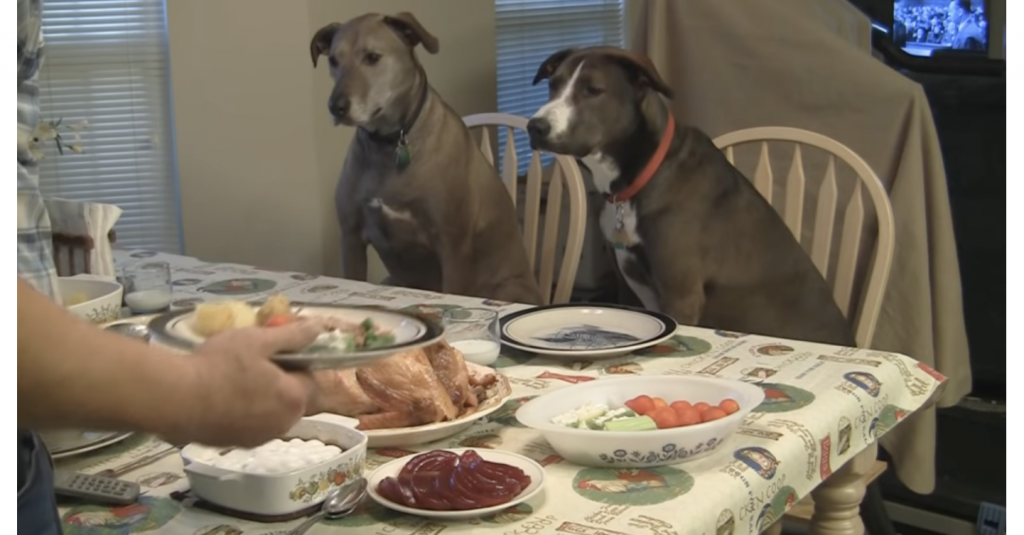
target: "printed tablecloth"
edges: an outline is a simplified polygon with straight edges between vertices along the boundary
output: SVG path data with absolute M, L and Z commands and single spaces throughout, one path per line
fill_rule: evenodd
M 353 515 L 337 521 L 325 521 L 310 530 L 310 535 L 351 534 L 419 534 L 492 532 L 513 535 L 569 534 L 612 535 L 754 534 L 770 525 L 832 472 L 931 398 L 945 379 L 937 372 L 907 357 L 878 351 L 845 348 L 682 326 L 668 342 L 626 357 L 596 362 L 570 363 L 504 352 L 495 366 L 513 383 L 513 398 L 497 412 L 455 437 L 410 449 L 390 448 L 367 452 L 368 471 L 394 458 L 439 447 L 501 448 L 531 457 L 546 467 L 547 481 L 543 492 L 528 502 L 492 516 L 471 521 L 439 522 L 396 513 L 368 501 Z M 746 418 L 738 433 L 722 444 L 714 455 L 691 463 L 651 469 L 583 468 L 562 460 L 535 431 L 522 427 L 513 417 L 518 406 L 545 392 L 573 384 L 623 374 L 703 375 L 742 380 L 761 385 L 767 400 Z M 293 301 L 381 305 L 433 314 L 457 307 L 490 307 L 502 313 L 525 308 L 520 305 L 229 264 L 211 264 L 192 258 L 142 251 L 117 251 L 118 266 L 164 259 L 172 265 L 174 306 L 191 306 L 204 301 L 231 298 L 251 300 L 281 292 Z M 122 477 L 140 482 L 146 495 L 135 505 L 115 508 L 83 505 L 62 510 L 66 535 L 99 535 L 153 532 L 174 535 L 282 535 L 302 521 L 270 525 L 235 519 L 184 505 L 169 496 L 188 487 L 179 457 L 173 455 Z M 139 436 L 91 455 L 67 460 L 59 465 L 91 471 L 115 467 L 162 446 L 156 439 Z M 622 452 L 623 456 L 664 456 L 673 452 Z

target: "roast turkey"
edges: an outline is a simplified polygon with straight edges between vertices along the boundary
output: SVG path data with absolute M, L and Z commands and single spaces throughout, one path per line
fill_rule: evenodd
M 358 418 L 362 430 L 409 427 L 451 420 L 475 411 L 485 384 L 495 381 L 494 375 L 479 379 L 471 377 L 462 354 L 445 341 L 424 348 L 403 352 L 355 370 L 337 370 L 318 372 L 314 375 L 320 391 L 320 407 L 323 411 Z

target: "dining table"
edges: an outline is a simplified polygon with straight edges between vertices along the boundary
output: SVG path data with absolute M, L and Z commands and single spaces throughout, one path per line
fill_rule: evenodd
M 843 347 L 680 325 L 670 339 L 628 355 L 602 360 L 575 362 L 528 354 L 504 346 L 493 368 L 508 378 L 513 394 L 503 406 L 460 433 L 430 444 L 367 450 L 365 474 L 395 458 L 440 448 L 490 448 L 514 452 L 537 461 L 545 469 L 545 489 L 528 501 L 491 515 L 469 520 L 443 521 L 395 512 L 367 498 L 349 517 L 317 523 L 308 535 L 411 535 L 481 533 L 512 535 L 683 535 L 779 533 L 783 514 L 803 499 L 813 495 L 812 534 L 859 535 L 864 530 L 857 510 L 864 493 L 863 477 L 875 461 L 878 439 L 908 416 L 934 402 L 946 380 L 941 374 L 905 355 L 862 348 Z M 757 384 L 765 391 L 765 399 L 712 455 L 674 465 L 650 468 L 585 467 L 572 464 L 557 454 L 536 431 L 525 427 L 514 418 L 518 407 L 537 396 L 576 384 L 626 375 L 667 375 L 715 377 Z M 134 465 L 119 477 L 140 483 L 143 494 L 135 504 L 115 507 L 81 503 L 60 505 L 65 535 L 157 533 L 171 535 L 284 535 L 304 521 L 301 517 L 284 522 L 240 518 L 206 507 L 191 493 L 180 455 L 172 453 L 141 464 L 169 446 L 157 437 L 138 434 L 103 449 L 55 461 L 57 468 L 92 473 Z M 172 277 L 172 308 L 179 309 L 224 299 L 253 301 L 281 293 L 293 302 L 382 306 L 438 318 L 445 311 L 461 308 L 488 308 L 504 314 L 529 308 L 521 304 L 445 294 L 239 264 L 210 262 L 179 255 L 140 250 L 115 250 L 117 268 L 148 262 L 168 262 Z M 633 456 L 659 455 L 665 452 L 631 452 Z

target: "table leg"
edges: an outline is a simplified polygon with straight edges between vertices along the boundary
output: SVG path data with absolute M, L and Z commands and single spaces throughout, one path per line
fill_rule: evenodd
M 877 441 L 863 451 L 854 456 L 813 491 L 814 511 L 810 523 L 810 535 L 864 535 L 865 528 L 858 509 L 865 494 L 865 487 L 862 478 L 873 465 L 877 457 Z

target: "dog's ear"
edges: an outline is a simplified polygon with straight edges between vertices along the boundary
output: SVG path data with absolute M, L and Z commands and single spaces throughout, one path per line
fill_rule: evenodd
M 617 48 L 608 47 L 600 52 L 604 55 L 617 62 L 627 69 L 630 73 L 636 77 L 636 81 L 642 85 L 650 88 L 670 99 L 674 96 L 673 90 L 662 78 L 649 58 L 642 54 Z
M 410 47 L 414 47 L 421 43 L 425 50 L 431 54 L 436 54 L 439 50 L 439 43 L 438 39 L 427 31 L 419 22 L 414 15 L 408 12 L 403 12 L 390 16 L 384 16 L 384 23 L 397 32 Z
M 567 48 L 554 53 L 543 62 L 539 68 L 533 80 L 532 85 L 536 85 L 541 81 L 549 78 L 558 68 L 576 49 L 574 48 Z
M 317 65 L 318 59 L 321 55 L 328 55 L 334 35 L 341 24 L 336 22 L 327 25 L 316 32 L 310 43 L 310 51 L 314 69 Z

